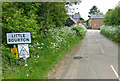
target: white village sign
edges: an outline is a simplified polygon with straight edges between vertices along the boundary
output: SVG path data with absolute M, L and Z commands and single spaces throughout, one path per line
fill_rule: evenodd
M 31 33 L 29 32 L 25 32 L 23 33 L 8 33 L 6 34 L 7 38 L 7 44 L 26 44 L 31 43 Z

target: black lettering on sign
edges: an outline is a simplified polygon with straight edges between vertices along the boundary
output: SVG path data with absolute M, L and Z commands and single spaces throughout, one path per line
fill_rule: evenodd
M 26 37 L 25 34 L 15 34 L 11 35 L 12 38 L 19 37 Z
M 17 39 L 14 39 L 15 42 L 17 42 Z
M 12 38 L 11 41 L 12 42 L 14 42 Z
M 23 34 L 23 37 L 25 37 L 25 34 Z
M 25 38 L 23 38 L 24 43 L 25 42 Z
M 11 35 L 12 37 L 14 36 L 12 35 Z
M 10 42 L 10 39 L 7 40 Z
M 22 35 L 18 34 L 18 38 L 19 37 Z
M 21 37 L 21 41 L 22 43 L 22 39 Z
M 26 41 L 29 41 L 29 38 L 26 38 Z
M 19 37 L 18 39 L 18 43 L 20 41 Z
M 14 37 L 17 37 L 17 35 L 16 33 Z

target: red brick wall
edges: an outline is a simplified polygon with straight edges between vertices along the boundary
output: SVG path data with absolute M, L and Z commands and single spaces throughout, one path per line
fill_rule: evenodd
M 92 29 L 98 29 L 100 27 L 104 24 L 103 19 L 90 19 L 90 24 Z

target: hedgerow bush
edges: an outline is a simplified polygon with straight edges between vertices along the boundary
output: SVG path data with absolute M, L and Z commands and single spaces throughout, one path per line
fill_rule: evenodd
M 27 66 L 23 65 L 25 64 L 23 59 L 17 59 L 13 56 L 12 56 L 10 52 L 10 48 L 8 47 L 6 48 L 5 44 L 3 45 L 2 43 L 2 47 L 3 67 L 3 78 L 6 79 L 38 79 L 45 78 L 45 76 L 48 72 L 62 57 L 64 53 L 70 49 L 75 45 L 82 40 L 85 35 L 86 31 L 86 28 L 83 26 L 72 26 L 74 27 L 69 27 L 53 28 L 49 29 L 48 33 L 45 35 L 41 37 L 42 36 L 38 34 L 35 42 L 31 44 L 29 44 L 30 53 L 30 57 L 27 60 Z
M 120 16 L 119 11 L 120 13 L 120 9 L 117 5 L 117 7 L 114 8 L 116 9 L 110 9 L 106 14 L 104 19 L 105 25 L 101 27 L 101 34 L 105 35 L 106 36 L 112 40 L 119 42 L 120 42 L 120 35 L 119 37 L 120 33 Z
M 2 42 L 6 42 L 6 33 L 17 32 L 31 32 L 32 34 L 32 40 L 36 40 L 37 34 L 41 34 L 41 38 L 42 36 L 42 35 L 46 34 L 50 28 L 61 27 L 61 26 L 65 26 L 65 23 L 68 16 L 67 13 L 66 9 L 65 4 L 64 2 L 58 3 L 60 2 L 46 2 L 48 3 L 44 2 L 2 2 L 2 31 L 3 29 L 2 34 Z
M 109 26 L 112 25 L 120 25 L 120 13 L 119 15 L 120 11 L 120 7 L 116 6 L 118 7 L 115 7 L 115 9 L 110 9 L 106 14 L 104 20 L 105 24 Z
M 84 25 L 80 25 L 82 26 L 73 26 L 72 29 L 76 31 L 77 35 L 81 35 L 79 36 L 84 37 L 85 33 L 82 32 L 86 32 L 86 27 L 85 29 Z
M 102 34 L 111 39 L 112 40 L 119 42 L 120 42 L 120 35 L 119 37 L 120 33 L 120 26 L 102 26 L 101 29 L 101 34 Z

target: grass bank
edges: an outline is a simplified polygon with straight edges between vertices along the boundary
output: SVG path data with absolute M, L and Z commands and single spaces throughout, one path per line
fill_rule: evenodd
M 119 39 L 120 35 L 119 37 L 120 33 L 120 26 L 102 26 L 101 29 L 101 34 L 102 34 L 112 40 L 118 42 L 120 42 L 120 37 Z
M 77 44 L 82 40 L 85 35 L 86 31 L 86 29 L 85 27 L 81 25 L 81 26 L 66 27 L 50 29 L 46 35 L 45 36 L 41 36 L 42 34 L 37 36 L 37 41 L 29 45 L 30 52 L 30 56 L 27 60 L 27 66 L 24 65 L 24 60 L 22 59 L 16 58 L 10 54 L 10 49 L 6 44 L 2 45 L 2 50 L 3 68 L 3 79 L 43 79 L 50 69 L 52 69 L 58 61 L 62 58 L 63 54 Z

